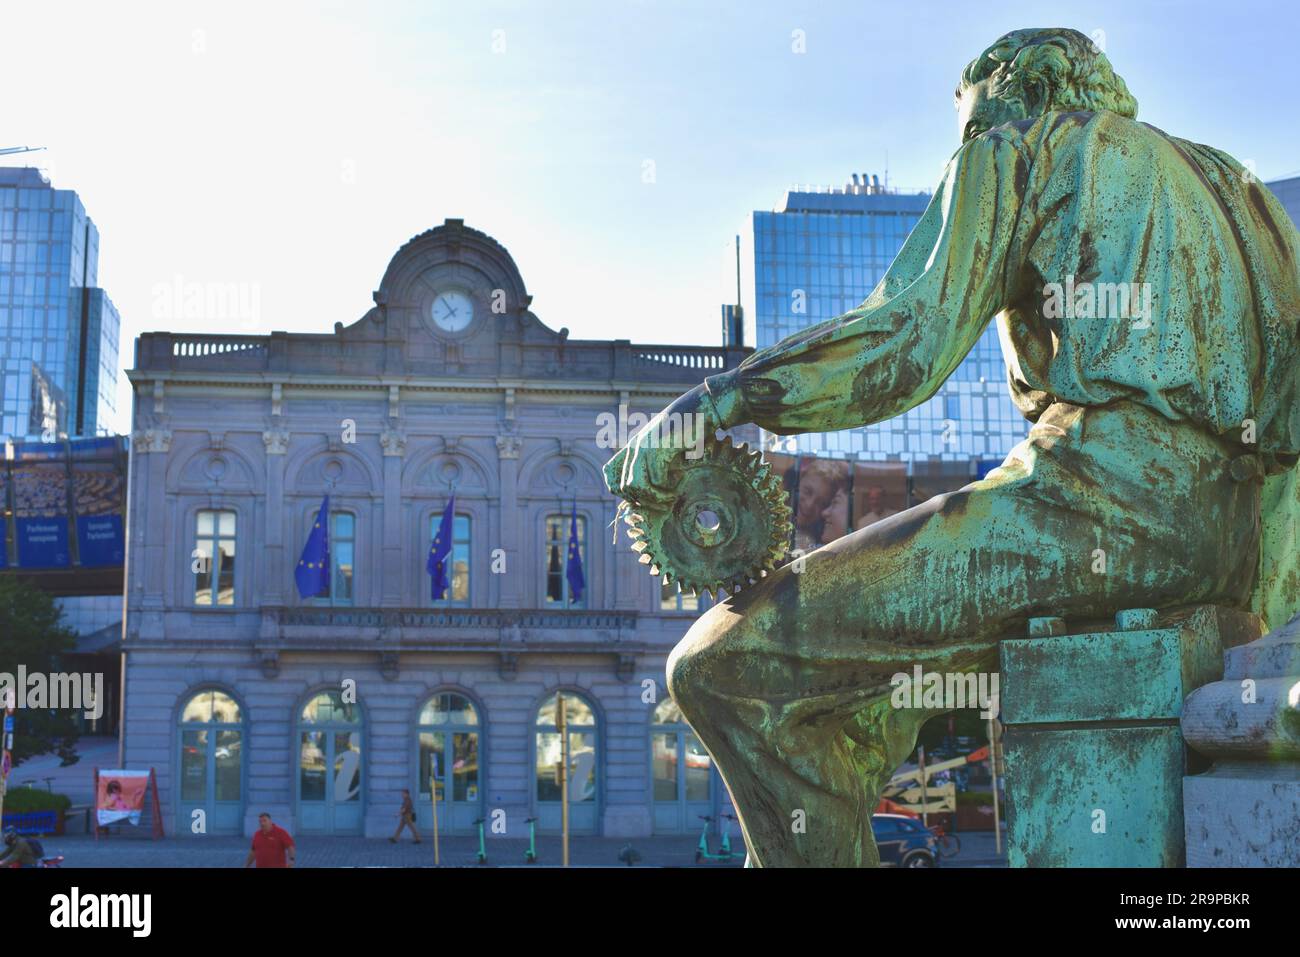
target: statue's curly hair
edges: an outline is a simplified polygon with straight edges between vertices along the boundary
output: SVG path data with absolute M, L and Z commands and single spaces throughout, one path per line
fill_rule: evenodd
M 1021 103 L 1030 118 L 1048 111 L 1109 110 L 1132 119 L 1137 116 L 1137 102 L 1120 76 L 1114 72 L 1107 58 L 1093 40 L 1078 31 L 1066 28 L 1018 29 L 1003 36 L 965 67 L 956 91 L 958 100 L 969 86 L 991 77 L 990 93 L 999 99 Z

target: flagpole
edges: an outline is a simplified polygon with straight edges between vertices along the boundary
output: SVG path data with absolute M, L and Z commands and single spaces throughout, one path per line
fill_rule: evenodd
M 433 840 L 435 856 L 435 867 L 440 867 L 440 856 L 438 814 L 437 781 L 437 759 L 435 754 L 432 762 L 433 768 L 431 776 L 432 807 L 433 817 Z
M 562 843 L 562 866 L 567 868 L 569 864 L 569 818 L 568 795 L 569 762 L 567 732 L 567 725 L 564 706 L 564 697 L 562 693 L 557 693 L 557 727 L 560 733 L 561 743 L 560 779 L 561 787 Z

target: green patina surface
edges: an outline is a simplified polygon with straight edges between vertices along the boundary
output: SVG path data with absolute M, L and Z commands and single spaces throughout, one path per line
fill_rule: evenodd
M 1004 641 L 1000 647 L 1008 814 L 1008 847 L 1011 866 L 1065 866 L 1150 867 L 1183 865 L 1184 833 L 1181 795 L 1186 768 L 1184 744 L 1177 721 L 1188 693 L 1223 676 L 1223 649 L 1259 638 L 1261 625 L 1254 615 L 1205 606 L 1175 613 L 1164 627 Z
M 1178 719 L 1184 699 L 1191 691 L 1223 676 L 1223 649 L 1261 637 L 1259 620 L 1247 614 L 1203 606 L 1181 616 L 1183 620 L 1167 627 L 1003 641 L 1000 646 L 1002 718 L 1006 725 L 1091 722 L 1115 720 Z
M 1183 864 L 1185 844 L 1181 794 L 1185 770 L 1184 743 L 1177 725 L 1160 726 L 1047 730 L 1008 729 L 1005 737 L 1007 786 L 1008 860 L 1012 867 L 1177 867 Z
M 932 396 L 990 324 L 998 324 L 1012 398 L 1033 425 L 1029 437 L 986 479 L 853 533 L 779 569 L 704 614 L 669 658 L 668 687 L 731 789 L 755 865 L 871 865 L 877 858 L 868 821 L 881 785 L 909 752 L 928 712 L 891 710 L 887 698 L 892 673 L 994 670 L 999 640 L 1025 634 L 1028 618 L 1094 619 L 1136 606 L 1165 609 L 1205 603 L 1254 612 L 1275 627 L 1300 607 L 1300 499 L 1299 238 L 1279 202 L 1230 155 L 1136 121 L 1137 103 L 1101 52 L 1076 30 L 1019 30 L 999 40 L 964 68 L 957 89 L 960 141 L 926 211 L 877 288 L 857 309 L 796 334 L 676 399 L 661 415 L 697 414 L 719 430 L 750 422 L 781 435 L 859 427 L 904 413 Z M 1171 711 L 1176 693 L 1208 671 L 1208 644 L 1187 672 L 1185 653 L 1163 638 L 1141 652 L 1131 634 L 1120 641 L 1075 643 L 1085 663 L 1024 665 L 1022 683 L 1075 681 L 1069 699 L 1078 715 Z M 1060 732 L 1093 737 L 1075 747 L 1039 737 L 1037 763 L 1052 762 L 1077 787 L 1125 773 L 1155 781 L 1144 800 L 1175 805 L 1173 727 Z M 606 482 L 654 528 L 656 514 L 697 515 L 722 482 L 695 503 L 679 449 L 658 445 L 659 419 L 606 465 Z M 656 560 L 688 582 L 726 578 L 706 541 L 726 541 L 730 554 L 762 563 L 776 519 L 754 523 L 748 548 L 725 527 L 680 550 L 652 533 Z M 1042 780 L 1017 800 L 1025 826 L 1049 827 L 1047 808 L 1067 806 L 1059 785 Z M 1151 860 L 1169 860 L 1171 838 L 1161 838 Z

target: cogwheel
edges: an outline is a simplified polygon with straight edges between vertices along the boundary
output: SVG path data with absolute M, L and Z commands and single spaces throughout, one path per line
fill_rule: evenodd
M 667 472 L 677 496 L 666 506 L 629 507 L 625 519 L 641 563 L 649 565 L 651 573 L 692 593 L 728 594 L 763 577 L 786 557 L 792 532 L 792 512 L 780 477 L 773 474 L 759 451 L 708 436 L 701 457 L 688 459 L 686 450 L 679 451 Z

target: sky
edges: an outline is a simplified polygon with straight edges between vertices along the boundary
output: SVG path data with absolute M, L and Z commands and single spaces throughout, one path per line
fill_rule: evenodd
M 99 282 L 122 312 L 122 365 L 129 368 L 134 337 L 143 332 L 326 332 L 362 317 L 392 255 L 411 237 L 454 217 L 497 238 L 515 257 L 541 321 L 578 337 L 714 345 L 720 342 L 719 303 L 733 300 L 722 250 L 752 210 L 778 208 L 791 184 L 843 185 L 852 172 L 876 173 L 901 188 L 931 188 L 958 142 L 952 94 L 962 67 L 1010 28 L 1071 26 L 1095 37 L 1139 101 L 1139 118 L 1178 136 L 1224 148 L 1268 180 L 1300 172 L 1296 47 L 1300 9 L 1292 0 L 1036 2 L 656 2 L 652 0 L 396 2 L 65 3 L 0 0 L 1 146 L 45 146 L 44 152 L 0 158 L 0 165 L 40 165 L 58 188 L 76 189 L 101 233 Z M 238 314 L 191 314 L 171 290 L 238 289 Z M 129 389 L 121 376 L 117 429 L 129 428 Z

